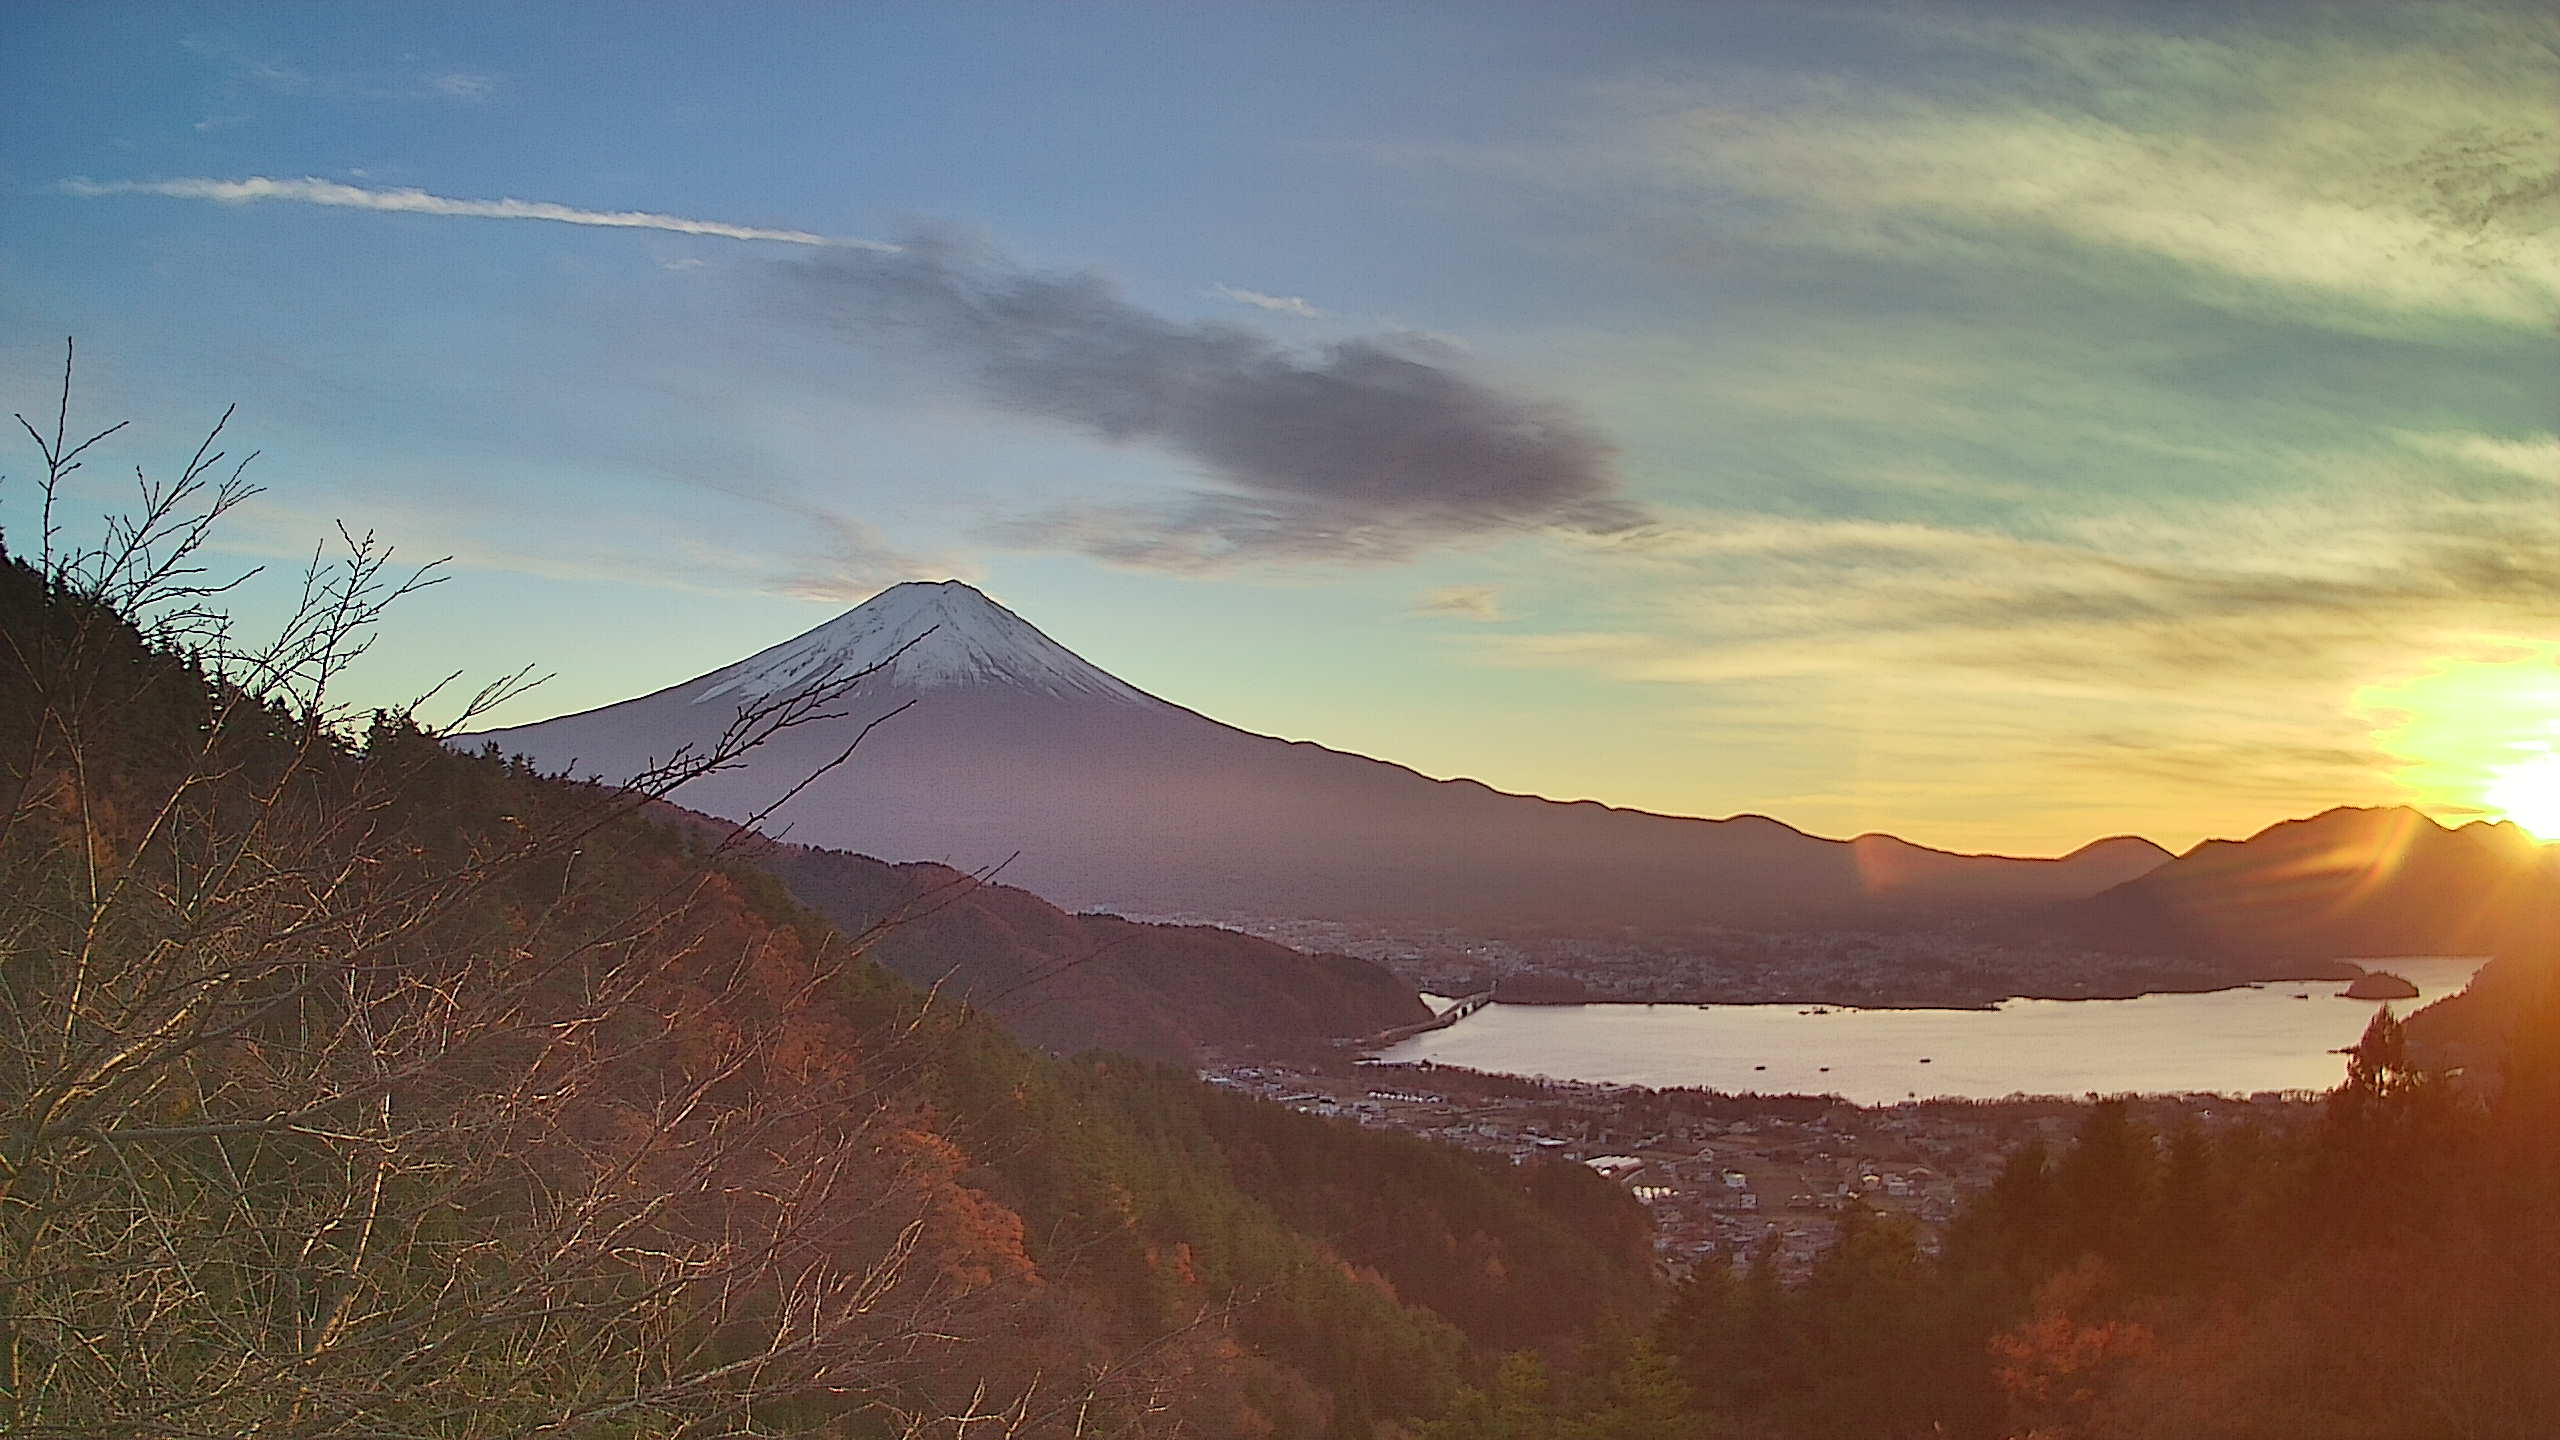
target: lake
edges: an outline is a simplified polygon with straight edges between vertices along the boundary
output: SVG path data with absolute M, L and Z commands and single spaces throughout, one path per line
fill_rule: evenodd
M 2009 1000 L 1990 1010 L 1818 1008 L 1809 1004 L 1489 1006 L 1446 1029 L 1426 1033 L 1381 1053 L 1388 1061 L 1430 1061 L 1514 1074 L 1659 1087 L 1696 1086 L 1728 1091 L 1834 1093 L 1859 1104 L 1888 1104 L 1909 1098 L 2203 1092 L 2245 1095 L 2265 1090 L 2325 1090 L 2343 1078 L 2344 1058 L 2334 1050 L 2354 1044 L 2381 1003 L 2343 999 L 2344 982 L 2293 980 L 2198 994 L 2158 994 L 2119 1000 Z M 2406 977 L 2422 993 L 2394 1007 L 2402 1015 L 2460 989 L 2482 962 L 2479 958 L 2431 957 L 2362 962 Z

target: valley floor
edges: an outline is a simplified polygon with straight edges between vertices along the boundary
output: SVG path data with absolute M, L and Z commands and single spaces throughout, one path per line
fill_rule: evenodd
M 1423 991 L 1452 995 L 1499 987 L 1506 1000 L 1741 1004 L 1793 1002 L 1874 1007 L 1986 1008 L 2009 998 L 2102 999 L 2221 989 L 2255 980 L 2344 978 L 2353 972 L 2334 962 L 2274 959 L 2255 967 L 2100 951 L 2058 943 L 1989 937 L 1963 928 L 1767 931 L 1710 928 L 1678 933 L 1629 932 L 1615 935 L 1489 934 L 1444 927 L 1204 914 L 1130 915 L 1131 919 L 1224 926 L 1311 953 L 1341 953 L 1376 962 Z
M 2030 1138 L 2059 1143 L 2082 1123 L 2087 1103 L 2053 1098 L 1975 1102 L 1938 1100 L 1868 1108 L 1817 1095 L 1741 1095 L 1532 1079 L 1430 1064 L 1403 1064 L 1310 1054 L 1282 1058 L 1230 1056 L 1201 1070 L 1209 1083 L 1318 1114 L 1522 1159 L 1544 1153 L 1584 1162 L 1628 1187 L 1654 1216 L 1658 1258 L 1672 1271 L 1716 1255 L 1743 1256 L 1768 1244 L 1789 1277 L 1801 1276 L 1835 1236 L 1838 1213 L 1854 1200 L 1911 1218 L 1931 1245 L 1967 1196 L 1991 1184 L 2009 1152 Z M 2132 1101 L 2140 1116 L 2163 1133 L 2183 1118 L 2209 1130 L 2244 1120 L 2264 1130 L 2285 1130 L 2313 1118 L 2316 1104 L 2273 1094 L 2247 1100 L 2201 1095 Z

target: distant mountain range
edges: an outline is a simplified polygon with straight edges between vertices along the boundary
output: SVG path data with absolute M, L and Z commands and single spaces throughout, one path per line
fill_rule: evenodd
M 2485 955 L 2544 950 L 2560 914 L 2560 854 L 2510 822 L 2475 822 L 2450 829 L 2411 808 L 2341 808 L 2273 825 L 2243 840 L 2208 840 L 2166 864 L 2095 896 L 2032 911 L 2002 925 L 2003 932 L 2131 953 L 2176 955 L 2256 974 L 2288 961 L 2417 955 Z
M 852 761 L 820 777 L 770 817 L 792 840 L 894 860 L 931 860 L 970 870 L 1005 862 L 1001 877 L 1063 906 L 1161 914 L 1300 916 L 1406 924 L 1665 930 L 1708 924 L 1776 928 L 1892 923 L 2085 898 L 2147 873 L 2169 857 L 2149 840 L 2118 836 L 2052 860 L 1955 854 L 1880 835 L 1824 840 L 1763 816 L 1695 819 L 1505 793 L 1471 780 L 1435 780 L 1382 760 L 1241 731 L 1139 690 L 1086 662 L 971 586 L 952 581 L 901 584 L 803 635 L 679 685 L 613 706 L 475 737 L 550 768 L 619 782 L 719 733 L 746 706 L 877 665 L 836 719 L 788 730 L 734 768 L 689 783 L 678 801 L 732 819 L 758 812 L 841 752 L 864 723 L 909 705 L 866 738 Z

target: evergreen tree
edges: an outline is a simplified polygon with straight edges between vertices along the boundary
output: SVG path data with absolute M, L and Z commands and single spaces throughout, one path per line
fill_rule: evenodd
M 1560 1432 L 1561 1440 L 1686 1440 L 1718 1433 L 1695 1412 L 1691 1394 L 1669 1358 L 1643 1339 L 1632 1339 L 1619 1348 L 1615 1359 L 1601 1374 L 1585 1406 Z
M 1560 1440 L 1560 1419 L 1554 1403 L 1552 1380 L 1543 1362 L 1533 1353 L 1521 1352 L 1504 1358 L 1491 1390 L 1463 1389 L 1443 1417 L 1423 1423 L 1416 1431 L 1417 1440 Z
M 2181 1289 L 2194 1286 L 2212 1274 L 2227 1217 L 2215 1188 L 2213 1143 L 2192 1119 L 2183 1119 L 2171 1133 L 2139 1251 L 2143 1270 L 2163 1285 Z
M 2152 1135 L 2132 1120 L 2127 1102 L 2121 1097 L 2098 1101 L 2087 1111 L 2071 1148 L 2054 1171 L 2054 1191 L 2063 1233 L 2068 1237 L 2068 1255 L 2095 1254 L 2119 1264 L 2129 1260 L 2139 1245 L 2143 1218 L 2149 1208 L 2158 1169 L 2158 1153 Z

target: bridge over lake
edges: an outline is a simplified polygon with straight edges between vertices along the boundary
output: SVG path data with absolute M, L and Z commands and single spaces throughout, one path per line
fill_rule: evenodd
M 1492 1002 L 1494 991 L 1487 989 L 1459 998 L 1429 1020 L 1389 1029 L 1368 1037 L 1346 1043 L 1354 1049 L 1371 1049 L 1391 1046 L 1420 1035 L 1445 1028 L 1473 1014 Z

